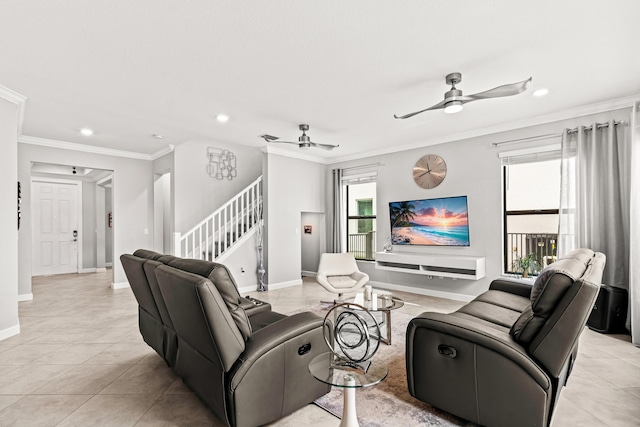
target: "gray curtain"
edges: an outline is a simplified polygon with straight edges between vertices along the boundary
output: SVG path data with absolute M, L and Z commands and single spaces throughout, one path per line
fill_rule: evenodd
M 629 290 L 629 272 L 630 266 L 629 247 L 630 224 L 631 142 L 628 126 L 623 124 L 617 125 L 612 121 L 605 124 L 597 124 L 587 127 L 581 126 L 576 129 L 564 131 L 562 141 L 560 224 L 558 243 L 558 254 L 562 256 L 574 248 L 583 247 L 604 253 L 607 258 L 603 279 L 604 284 Z
M 337 253 L 343 252 L 342 247 L 343 247 L 342 240 L 343 240 L 342 231 L 344 225 L 342 211 L 343 213 L 343 196 L 342 173 L 342 169 L 333 169 L 333 216 L 332 239 L 332 252 Z

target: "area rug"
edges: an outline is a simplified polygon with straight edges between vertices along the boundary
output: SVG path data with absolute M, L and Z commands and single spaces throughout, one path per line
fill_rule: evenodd
M 399 312 L 392 312 L 392 345 L 381 344 L 373 359 L 387 362 L 389 374 L 386 379 L 378 385 L 356 390 L 356 401 L 358 419 L 361 427 L 396 426 L 410 427 L 427 426 L 472 426 L 476 425 L 435 408 L 412 397 L 409 393 L 407 383 L 405 362 L 406 328 L 412 316 Z M 340 419 L 343 407 L 343 392 L 341 388 L 333 387 L 330 393 L 316 400 L 314 403 Z M 323 316 L 326 312 L 326 308 L 314 307 L 313 311 Z

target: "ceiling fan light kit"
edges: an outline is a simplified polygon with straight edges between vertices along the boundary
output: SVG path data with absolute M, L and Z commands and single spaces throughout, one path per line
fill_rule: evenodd
M 339 145 L 321 144 L 312 142 L 310 138 L 306 133 L 309 129 L 309 124 L 300 124 L 299 129 L 304 133 L 298 138 L 298 142 L 286 141 L 280 141 L 278 137 L 267 134 L 260 135 L 260 138 L 263 138 L 267 143 L 271 142 L 276 143 L 282 143 L 293 144 L 298 145 L 299 149 L 303 150 L 307 150 L 313 147 L 328 150 L 332 150 L 340 146 Z
M 532 81 L 532 77 L 526 80 L 520 82 L 499 86 L 489 90 L 471 95 L 464 96 L 462 91 L 458 89 L 454 86 L 462 81 L 462 74 L 457 72 L 448 74 L 445 79 L 447 85 L 451 85 L 451 89 L 444 94 L 444 100 L 428 108 L 401 116 L 393 114 L 396 119 L 406 119 L 426 111 L 439 109 L 443 109 L 445 113 L 450 114 L 456 113 L 462 111 L 464 104 L 470 102 L 478 100 L 518 95 L 527 89 L 528 84 Z

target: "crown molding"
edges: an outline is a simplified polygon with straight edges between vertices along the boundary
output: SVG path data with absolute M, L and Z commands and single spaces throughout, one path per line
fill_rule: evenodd
M 308 154 L 284 149 L 271 146 L 266 146 L 261 150 L 268 154 L 275 154 L 287 157 L 303 160 L 309 161 L 322 164 L 330 164 L 331 160 L 318 157 Z
M 26 105 L 27 97 L 21 94 L 10 89 L 0 85 L 0 97 L 10 102 L 14 103 L 18 106 L 17 127 L 17 134 L 21 136 L 23 125 Z
M 527 119 L 479 129 L 418 142 L 378 150 L 374 150 L 354 155 L 326 159 L 325 163 L 329 164 L 333 164 L 404 151 L 435 145 L 452 142 L 503 132 L 515 130 L 538 125 L 605 112 L 623 108 L 632 108 L 636 103 L 640 102 L 640 94 L 630 96 L 587 105 L 565 110 L 550 114 L 535 117 Z
M 150 161 L 153 160 L 151 155 L 127 151 L 106 148 L 87 145 L 36 137 L 22 135 L 18 137 L 18 142 L 26 144 L 42 146 L 68 150 L 76 151 L 120 157 Z
M 156 152 L 151 154 L 150 157 L 151 160 L 155 160 L 161 157 L 174 151 L 176 145 L 172 144 L 168 144 L 168 146 Z

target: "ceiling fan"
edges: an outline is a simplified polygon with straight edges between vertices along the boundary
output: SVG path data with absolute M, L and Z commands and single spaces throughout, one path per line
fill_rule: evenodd
M 440 109 L 444 109 L 444 113 L 457 113 L 463 109 L 463 104 L 478 100 L 517 95 L 525 91 L 528 84 L 532 81 L 532 77 L 526 80 L 516 83 L 499 86 L 489 90 L 471 95 L 464 96 L 461 90 L 457 89 L 455 85 L 461 82 L 462 78 L 462 74 L 457 72 L 446 75 L 446 84 L 451 85 L 451 89 L 444 94 L 444 100 L 428 108 L 401 116 L 393 115 L 397 119 L 406 119 L 426 111 Z
M 267 142 L 281 143 L 285 143 L 298 145 L 300 149 L 308 149 L 312 147 L 321 148 L 327 150 L 332 150 L 340 146 L 338 145 L 333 145 L 316 143 L 312 142 L 305 132 L 309 130 L 309 125 L 305 124 L 300 124 L 299 129 L 304 133 L 298 138 L 298 142 L 284 141 L 280 141 L 278 137 L 266 134 L 259 136 Z

